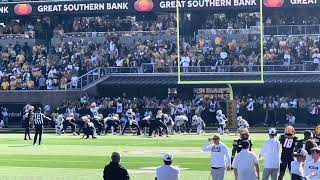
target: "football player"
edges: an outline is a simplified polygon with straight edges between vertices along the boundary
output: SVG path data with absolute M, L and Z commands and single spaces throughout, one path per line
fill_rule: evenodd
M 28 106 L 28 112 L 24 114 L 23 119 L 24 124 L 23 124 L 25 132 L 24 131 L 25 137 L 24 135 L 24 140 L 27 140 L 27 136 L 28 136 L 28 139 L 31 140 L 32 140 L 30 136 L 30 127 L 32 122 L 33 114 L 34 107 L 30 106 L 29 108 Z
M 132 109 L 128 109 L 126 112 L 127 121 L 126 122 L 123 129 L 122 134 L 123 135 L 126 129 L 128 128 L 132 129 L 130 128 L 136 128 L 137 130 L 137 135 L 141 135 L 140 128 L 137 121 L 135 119 L 135 114 Z
M 218 130 L 218 134 L 219 132 L 221 136 L 222 135 L 226 132 L 228 133 L 228 130 L 224 129 L 226 128 L 226 123 L 228 120 L 224 114 L 223 115 L 222 110 L 218 110 L 217 113 L 216 118 L 219 124 Z
M 238 125 L 237 133 L 238 133 L 243 129 L 249 129 L 250 128 L 249 124 L 246 120 L 241 117 L 243 116 L 239 116 L 237 119 Z
M 202 118 L 196 115 L 195 114 L 192 118 L 192 126 L 197 126 L 197 134 L 199 135 L 204 132 L 203 130 L 206 126 L 205 122 L 202 120 Z
M 90 116 L 84 116 L 85 122 L 85 124 L 83 130 L 84 134 L 82 138 L 84 138 L 85 135 L 87 140 L 91 134 L 92 138 L 96 138 L 96 130 L 94 126 L 94 123 L 91 122 L 91 120 Z
M 320 126 L 317 126 L 315 130 L 315 134 L 314 132 L 315 136 L 314 139 L 318 146 L 320 146 Z
M 279 140 L 282 148 L 281 159 L 280 168 L 280 172 L 278 180 L 283 180 L 285 173 L 287 166 L 290 172 L 291 170 L 291 162 L 294 160 L 293 155 L 294 150 L 297 145 L 298 141 L 298 139 L 295 135 L 295 131 L 294 127 L 290 126 L 287 126 L 285 129 L 285 134 L 280 136 Z
M 168 130 L 168 134 L 169 134 L 173 135 L 174 133 L 174 126 L 175 124 L 173 120 L 168 114 L 164 114 L 163 117 L 163 122 L 166 126 Z
M 104 121 L 106 123 L 104 123 L 106 127 L 105 128 L 105 133 L 106 135 L 111 128 L 111 134 L 115 134 L 117 131 L 120 125 L 120 122 L 119 115 L 117 114 L 112 115 L 114 116 L 110 115 L 110 117 L 105 118 Z
M 184 129 L 185 134 L 187 132 L 186 128 L 186 124 L 188 121 L 188 117 L 184 115 L 180 115 L 176 116 L 174 120 L 175 122 L 175 130 L 179 133 L 181 133 L 181 128 L 183 127 Z
M 304 133 L 304 139 L 298 140 L 297 144 L 296 149 L 300 149 L 301 148 L 306 149 L 305 146 L 306 148 L 306 144 L 308 140 L 313 140 L 313 135 L 311 131 L 310 130 L 306 130 Z
M 242 129 L 240 132 L 240 138 L 236 140 L 234 140 L 233 145 L 232 153 L 232 157 L 231 160 L 232 158 L 232 162 L 234 158 L 237 153 L 241 153 L 240 152 L 242 149 L 242 142 L 246 140 L 249 141 L 250 145 L 249 150 L 250 152 L 253 145 L 252 142 L 250 138 L 249 131 L 248 129 Z

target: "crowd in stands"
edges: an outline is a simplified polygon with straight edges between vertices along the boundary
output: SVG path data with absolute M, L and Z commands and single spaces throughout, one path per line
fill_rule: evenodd
M 1 23 L 0 26 L 0 39 L 19 39 L 23 38 L 26 39 L 30 38 L 34 38 L 35 34 L 35 29 L 32 23 L 27 23 L 21 22 L 17 20 L 12 20 L 5 23 Z M 20 34 L 20 38 L 16 36 Z M 9 36 L 10 35 L 12 36 Z
M 319 51 L 320 45 L 319 41 L 309 37 L 301 36 L 299 37 L 285 37 L 281 38 L 273 37 L 269 37 L 265 38 L 264 47 L 264 60 L 266 65 L 273 65 L 278 64 L 288 66 L 294 64 L 302 64 L 306 61 L 311 61 L 313 65 L 312 70 L 319 70 L 319 64 L 320 56 Z
M 224 14 L 213 14 L 208 16 L 205 23 L 202 28 L 205 29 L 247 29 L 251 27 L 252 26 L 260 26 L 260 17 L 259 13 L 241 13 L 234 16 L 229 16 L 229 17 Z

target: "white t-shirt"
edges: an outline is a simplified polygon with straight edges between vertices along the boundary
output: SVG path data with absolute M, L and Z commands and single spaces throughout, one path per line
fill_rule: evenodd
M 314 53 L 312 56 L 313 59 L 313 63 L 318 63 L 319 65 L 320 61 L 320 53 Z
M 306 163 L 304 169 L 306 178 L 307 176 L 308 178 L 306 179 L 311 180 L 319 180 L 320 178 L 320 160 L 319 160 L 316 162 L 315 163 L 313 159 L 312 161 L 310 161 Z
M 297 160 L 293 160 L 295 161 L 291 162 L 291 172 L 289 173 L 294 174 L 304 177 L 305 177 L 304 172 L 303 164 L 300 164 Z
M 236 155 L 233 161 L 232 166 L 235 169 L 237 169 L 238 175 L 238 180 L 257 180 L 257 177 L 255 167 L 258 163 L 258 160 L 256 155 L 252 152 L 251 152 L 247 149 L 242 149 L 239 154 Z
M 182 56 L 181 59 L 181 63 L 182 67 L 189 67 L 190 62 L 190 58 L 187 56 Z
M 218 144 L 208 144 L 208 143 L 204 145 L 202 149 L 206 152 L 211 152 L 211 167 L 219 168 L 228 166 L 229 168 L 231 165 L 230 156 L 226 145 L 222 143 Z
M 179 168 L 174 166 L 168 165 L 164 165 L 159 167 L 156 169 L 156 174 L 157 180 L 179 180 L 180 172 Z
M 280 166 L 281 150 L 281 146 L 279 141 L 274 138 L 267 140 L 263 145 L 261 149 L 260 154 L 264 159 L 264 164 L 265 164 L 264 168 L 279 168 Z

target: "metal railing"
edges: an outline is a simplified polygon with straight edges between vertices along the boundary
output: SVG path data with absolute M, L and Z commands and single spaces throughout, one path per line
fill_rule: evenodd
M 91 85 L 105 77 L 109 75 L 116 74 L 125 74 L 129 76 L 137 74 L 141 75 L 154 74 L 178 74 L 178 66 L 161 66 L 151 63 L 147 63 L 137 67 L 100 67 L 93 70 L 78 78 L 77 80 L 69 82 L 66 86 L 65 90 L 75 90 L 82 89 Z M 206 73 L 221 75 L 229 73 L 238 74 L 248 75 L 262 72 L 260 65 L 221 65 L 219 66 L 197 66 L 181 67 L 180 71 L 182 74 L 186 73 L 190 74 L 195 73 L 195 74 Z M 264 72 L 273 72 L 277 73 L 292 72 L 297 73 L 306 71 L 311 72 L 320 73 L 320 69 L 316 69 L 313 62 L 305 62 L 304 64 L 284 65 L 264 65 Z
M 81 76 L 76 80 L 70 82 L 65 85 L 65 90 L 71 90 L 82 89 L 92 84 L 93 84 L 99 80 L 107 75 L 106 70 L 107 70 L 106 68 L 98 67 Z
M 198 35 L 201 36 L 206 36 L 221 35 L 219 34 L 223 35 L 238 34 L 260 34 L 260 27 L 258 26 L 253 26 L 249 28 L 239 29 L 230 29 L 199 29 L 198 31 Z
M 176 35 L 176 31 L 175 27 L 170 29 L 158 31 L 124 31 L 106 32 L 80 32 L 64 33 L 63 36 L 64 38 L 83 37 L 94 37 L 92 38 L 99 37 L 104 37 L 117 36 L 121 37 L 138 36 L 150 36 L 169 35 Z M 57 33 L 54 36 L 55 38 L 60 37 Z
M 297 35 L 316 34 L 320 34 L 320 24 L 316 24 L 318 25 L 280 25 L 268 26 L 264 26 L 264 34 L 267 35 Z
M 11 40 L 10 39 L 16 40 L 19 39 L 33 39 L 35 34 L 35 32 L 29 32 L 31 33 L 21 34 L 0 34 L 0 40 L 7 39 Z

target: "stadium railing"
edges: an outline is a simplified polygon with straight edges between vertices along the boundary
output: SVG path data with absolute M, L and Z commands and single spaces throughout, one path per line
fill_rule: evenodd
M 20 39 L 33 39 L 34 37 L 34 32 L 26 34 L 0 34 L 0 40 L 7 39 L 5 40 L 10 39 L 8 40 L 13 39 L 13 40 Z
M 129 36 L 140 36 L 155 35 L 157 36 L 162 34 L 163 35 L 176 35 L 176 29 L 172 28 L 171 29 L 158 31 L 123 31 L 105 32 L 78 32 L 64 33 L 63 36 L 65 38 L 84 37 L 101 37 L 120 36 L 124 37 Z M 58 34 L 55 34 L 55 38 L 56 36 L 60 37 L 59 36 Z
M 65 88 L 67 90 L 77 90 L 85 88 L 96 83 L 100 80 L 102 80 L 113 74 L 127 74 L 128 76 L 136 74 L 144 75 L 151 74 L 177 74 L 178 70 L 178 66 L 159 66 L 155 64 L 150 63 L 148 64 L 143 64 L 138 67 L 100 67 L 93 70 L 80 77 L 76 81 L 72 81 L 67 84 Z M 239 65 L 225 65 L 223 66 L 197 66 L 181 67 L 181 73 L 195 74 L 200 73 L 221 74 L 226 73 L 230 73 L 239 74 L 237 73 L 246 74 L 250 74 L 259 73 L 261 70 L 259 65 L 247 65 L 243 66 Z M 297 72 L 295 73 L 310 71 L 312 70 L 307 70 L 313 68 L 313 62 L 307 62 L 304 64 L 299 64 L 286 66 L 282 65 L 264 65 L 264 72 L 284 73 L 287 72 Z M 320 72 L 314 69 L 313 72 Z
M 318 25 L 278 25 L 268 26 L 264 26 L 264 34 L 267 35 L 299 35 L 316 34 L 320 34 L 320 24 L 316 24 Z

